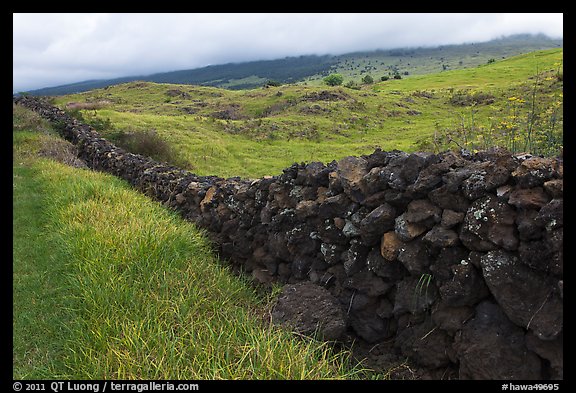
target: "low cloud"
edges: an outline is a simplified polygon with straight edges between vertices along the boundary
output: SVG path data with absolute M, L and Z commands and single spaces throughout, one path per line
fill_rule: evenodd
M 485 41 L 505 35 L 524 33 L 543 33 L 552 37 L 563 37 L 563 14 L 316 14 L 210 14 L 195 14 L 13 14 L 13 92 L 87 80 L 149 74 L 159 72 L 202 67 L 211 64 L 271 59 L 310 54 L 339 54 L 362 50 L 441 45 Z

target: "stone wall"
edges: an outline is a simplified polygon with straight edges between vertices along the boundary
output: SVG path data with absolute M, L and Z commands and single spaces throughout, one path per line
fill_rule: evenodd
M 282 282 L 287 284 L 273 313 L 275 321 L 290 323 L 304 332 L 315 330 L 329 340 L 339 340 L 347 333 L 371 344 L 393 341 L 396 350 L 428 369 L 455 367 L 462 379 L 563 379 L 563 160 L 512 155 L 502 149 L 469 154 L 444 153 L 438 154 L 378 150 L 367 156 L 345 158 L 329 163 L 294 164 L 277 176 L 253 180 L 201 176 L 124 151 L 99 136 L 92 128 L 68 117 L 65 113 L 35 98 L 19 97 L 14 100 L 58 124 L 63 137 L 78 146 L 79 155 L 91 168 L 112 173 L 206 229 L 219 250 L 221 258 L 230 261 L 232 268 L 250 274 L 260 283 Z M 304 309 L 294 313 L 294 302 Z

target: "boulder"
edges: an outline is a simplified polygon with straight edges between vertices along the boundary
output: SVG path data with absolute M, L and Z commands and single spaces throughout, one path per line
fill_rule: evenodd
M 462 222 L 463 222 L 464 216 L 466 215 L 462 212 L 457 212 L 453 210 L 449 209 L 444 209 L 442 213 L 441 221 L 441 225 L 445 228 L 451 228 Z
M 545 372 L 544 376 L 546 379 L 561 380 L 563 379 L 563 338 L 561 334 L 557 339 L 550 341 L 540 340 L 531 332 L 526 335 L 526 344 L 527 348 L 535 353 L 543 359 L 545 359 L 548 363 L 545 368 Z
M 337 299 L 326 289 L 317 285 L 307 282 L 292 284 L 285 285 L 276 302 L 272 311 L 272 319 L 273 323 L 283 325 L 299 333 L 306 335 L 316 335 L 322 339 L 328 341 L 341 339 L 346 329 L 346 321 L 344 313 Z
M 396 292 L 393 312 L 396 317 L 404 313 L 419 314 L 431 309 L 430 308 L 438 298 L 438 290 L 432 276 L 425 275 L 407 277 L 398 283 L 396 287 Z
M 420 240 L 415 240 L 404 244 L 401 248 L 397 258 L 412 275 L 419 275 L 426 272 L 432 261 L 427 248 L 424 242 Z
M 377 315 L 374 309 L 367 309 L 369 310 L 355 311 L 350 312 L 349 323 L 353 331 L 363 340 L 368 343 L 376 343 L 388 338 L 394 334 L 393 326 L 393 319 L 387 318 L 382 318 Z
M 384 295 L 392 286 L 391 284 L 385 281 L 380 277 L 375 274 L 368 269 L 364 269 L 350 277 L 345 281 L 344 286 L 346 288 L 351 288 L 369 296 L 374 297 Z
M 392 261 L 385 259 L 377 248 L 370 251 L 367 257 L 366 264 L 368 270 L 383 278 L 388 282 L 396 282 L 402 279 L 406 271 L 400 262 L 396 260 Z
M 430 228 L 441 221 L 442 208 L 441 209 L 426 199 L 413 200 L 408 204 L 406 213 L 404 213 L 404 217 L 407 222 L 415 224 L 417 223 L 422 225 L 429 229 Z

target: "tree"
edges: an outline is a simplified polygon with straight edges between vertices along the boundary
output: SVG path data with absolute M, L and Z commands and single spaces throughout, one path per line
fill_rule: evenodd
M 344 79 L 342 75 L 340 74 L 330 74 L 330 75 L 324 78 L 324 82 L 330 86 L 338 86 L 342 84 Z
M 371 75 L 367 75 L 363 77 L 362 80 L 364 84 L 370 84 L 374 83 L 374 80 L 372 76 Z

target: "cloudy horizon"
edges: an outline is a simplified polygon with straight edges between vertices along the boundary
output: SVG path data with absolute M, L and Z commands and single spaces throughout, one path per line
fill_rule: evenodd
M 305 13 L 283 14 L 279 13 L 213 14 L 208 13 L 192 14 L 48 14 L 14 13 L 13 18 L 13 92 L 30 90 L 96 79 L 106 79 L 204 67 L 210 65 L 259 60 L 268 60 L 301 55 L 337 55 L 356 51 L 413 47 L 426 47 L 486 41 L 515 34 L 544 34 L 552 38 L 563 38 L 563 13 L 472 14 L 383 14 L 338 13 L 332 14 Z

